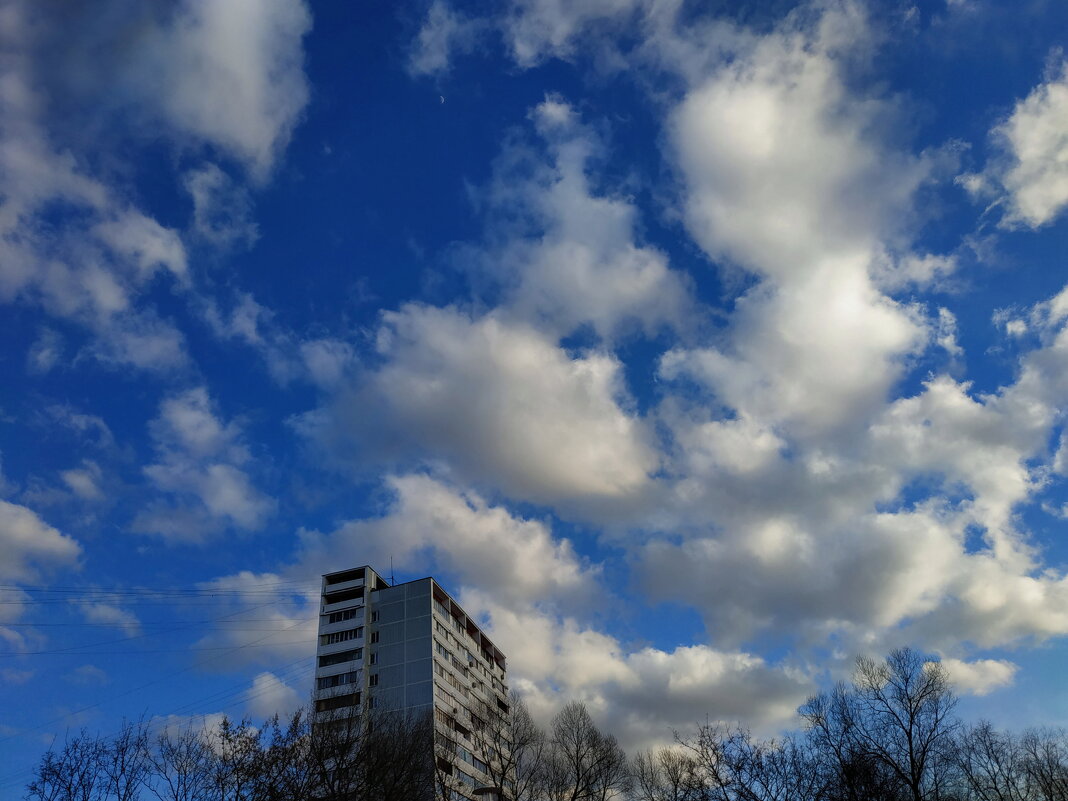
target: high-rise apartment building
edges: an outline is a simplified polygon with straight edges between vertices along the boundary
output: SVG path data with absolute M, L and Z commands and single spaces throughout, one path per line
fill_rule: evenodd
M 369 566 L 363 566 L 323 575 L 316 672 L 315 707 L 317 713 L 403 712 L 412 715 L 433 715 L 438 741 L 450 743 L 452 798 L 493 799 L 497 792 L 484 760 L 492 757 L 479 751 L 475 730 L 490 712 L 507 714 L 509 707 L 505 657 L 479 627 L 431 576 L 392 586 Z

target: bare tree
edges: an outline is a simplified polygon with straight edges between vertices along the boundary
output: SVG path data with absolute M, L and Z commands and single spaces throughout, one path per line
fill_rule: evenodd
M 104 784 L 106 797 L 115 801 L 137 801 L 150 772 L 150 768 L 147 757 L 148 731 L 143 720 L 139 720 L 136 724 L 124 720 L 118 733 L 108 741 L 101 750 L 99 764 Z
M 694 772 L 700 792 L 696 797 L 716 801 L 825 801 L 829 782 L 818 757 L 806 742 L 792 738 L 763 740 L 755 738 L 746 728 L 716 724 L 707 724 L 699 728 L 695 739 L 680 741 L 693 760 Z
M 639 752 L 632 761 L 631 770 L 633 785 L 632 791 L 635 801 L 700 801 L 703 792 L 698 773 L 698 763 L 693 754 L 678 746 L 662 748 L 652 751 Z
M 629 789 L 630 778 L 626 755 L 613 736 L 602 733 L 595 725 L 585 705 L 578 702 L 569 702 L 552 720 L 551 735 L 542 773 L 541 792 L 550 801 L 608 801 L 619 797 Z
M 799 711 L 808 724 L 808 737 L 822 774 L 826 777 L 825 795 L 828 801 L 897 801 L 899 796 L 897 779 L 889 769 L 868 752 L 858 737 L 857 726 L 858 711 L 850 690 L 840 682 L 830 691 L 811 698 Z
M 205 735 L 213 756 L 211 763 L 211 777 L 215 800 L 220 801 L 253 801 L 260 751 L 260 732 L 247 718 L 235 724 L 225 716 L 217 728 L 206 730 Z
M 27 788 L 27 798 L 36 801 L 98 801 L 106 791 L 102 770 L 103 752 L 107 745 L 101 738 L 89 735 L 84 729 L 79 735 L 66 740 L 61 750 L 50 749 L 35 770 L 33 778 Z
M 1023 753 L 1024 769 L 1028 778 L 1028 786 L 1035 801 L 1063 801 L 1068 798 L 1068 732 L 1062 729 L 1033 729 L 1024 733 L 1020 740 L 1020 746 Z
M 907 648 L 892 651 L 883 662 L 865 657 L 858 658 L 851 688 L 838 687 L 831 696 L 817 696 L 800 709 L 817 739 L 833 753 L 848 799 L 896 798 L 899 794 L 910 801 L 935 801 L 946 798 L 953 767 L 952 744 L 958 724 L 952 713 L 956 703 L 945 670 L 940 664 L 926 661 L 919 653 Z M 878 795 L 863 795 L 865 785 L 870 785 L 867 792 L 878 791 Z
M 161 731 L 146 752 L 146 761 L 151 773 L 151 778 L 145 785 L 159 801 L 207 801 L 211 796 L 212 751 L 199 731 L 190 723 L 180 729 Z
M 276 714 L 265 726 L 255 767 L 253 795 L 259 801 L 298 801 L 312 797 L 316 787 L 315 781 L 316 777 L 311 765 L 310 754 L 311 739 L 309 722 L 303 710 L 298 710 L 283 727 Z
M 975 726 L 961 733 L 958 738 L 955 755 L 963 791 L 978 801 L 1030 801 L 1033 797 L 1029 785 L 1025 754 L 1017 737 L 994 730 L 989 722 L 982 721 Z
M 319 715 L 312 727 L 311 740 L 307 751 L 313 777 L 314 797 L 327 801 L 416 801 L 432 798 L 434 793 L 433 724 L 429 715 L 411 715 L 401 712 L 385 712 L 372 715 L 337 714 L 329 717 Z
M 510 695 L 507 710 L 496 704 L 480 703 L 474 716 L 471 736 L 474 748 L 487 765 L 486 773 L 494 787 L 499 789 L 502 795 L 510 801 L 534 801 L 537 797 L 548 738 L 534 721 L 520 695 L 514 691 Z

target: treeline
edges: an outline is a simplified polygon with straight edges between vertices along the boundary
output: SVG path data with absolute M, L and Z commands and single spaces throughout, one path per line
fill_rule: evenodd
M 507 712 L 483 707 L 464 726 L 451 719 L 380 714 L 372 718 L 317 718 L 313 726 L 301 712 L 283 725 L 277 719 L 258 729 L 246 721 L 207 728 L 166 728 L 152 733 L 144 724 L 127 724 L 115 738 L 81 735 L 45 754 L 26 793 L 30 801 L 285 801 L 418 801 L 422 799 L 495 798 L 510 801 L 1068 801 L 1068 733 L 1059 729 L 1032 730 L 1017 734 L 999 731 L 984 722 L 969 726 L 954 715 L 956 702 L 944 668 L 904 648 L 881 660 L 859 659 L 852 681 L 812 698 L 799 710 L 805 727 L 780 739 L 761 739 L 739 726 L 708 723 L 689 734 L 676 734 L 673 745 L 628 756 L 612 735 L 598 728 L 582 703 L 568 703 L 545 730 L 536 724 L 518 696 Z

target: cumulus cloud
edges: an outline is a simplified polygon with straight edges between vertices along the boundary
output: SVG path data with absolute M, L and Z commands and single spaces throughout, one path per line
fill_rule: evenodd
M 599 192 L 591 183 L 591 163 L 601 160 L 609 147 L 581 121 L 577 112 L 560 97 L 550 95 L 529 114 L 540 139 L 539 145 L 511 143 L 500 157 L 495 175 L 486 191 L 489 247 L 478 255 L 488 273 L 505 287 L 500 312 L 562 337 L 588 325 L 600 338 L 609 340 L 637 330 L 651 337 L 663 329 L 685 330 L 693 326 L 696 309 L 685 277 L 670 268 L 665 253 L 637 241 L 638 214 L 634 202 L 620 193 Z
M 181 502 L 196 501 L 193 507 L 161 506 L 142 512 L 134 522 L 135 529 L 170 538 L 192 540 L 200 539 L 221 522 L 247 530 L 258 530 L 275 509 L 275 502 L 256 488 L 246 470 L 251 459 L 238 423 L 225 423 L 216 415 L 206 389 L 200 387 L 166 399 L 161 403 L 159 417 L 149 426 L 158 454 L 158 461 L 144 468 L 144 473 L 160 491 L 172 494 Z
M 670 651 L 647 647 L 629 649 L 616 638 L 579 623 L 576 619 L 498 604 L 492 594 L 466 589 L 460 598 L 468 612 L 485 616 L 488 633 L 508 656 L 510 681 L 522 691 L 535 715 L 546 721 L 566 700 L 583 700 L 597 720 L 631 749 L 671 742 L 673 730 L 685 731 L 706 718 L 728 722 L 743 716 L 758 730 L 773 731 L 794 721 L 797 708 L 814 688 L 804 675 L 786 667 L 770 665 L 758 656 L 738 651 L 723 651 L 704 645 L 680 646 Z
M 350 521 L 327 535 L 306 531 L 302 537 L 301 563 L 308 572 L 323 573 L 338 564 L 386 564 L 392 557 L 404 564 L 419 564 L 424 570 L 447 573 L 465 586 L 478 586 L 502 604 L 522 605 L 544 603 L 575 606 L 587 602 L 596 594 L 599 571 L 583 562 L 567 539 L 556 539 L 546 522 L 517 517 L 501 506 L 493 506 L 476 493 L 457 489 L 427 475 L 392 476 L 385 482 L 395 497 L 383 518 Z
M 997 153 L 982 173 L 961 176 L 960 183 L 973 194 L 998 197 L 1006 208 L 999 224 L 1006 228 L 1039 228 L 1052 222 L 1068 204 L 1068 100 L 1068 62 L 1061 62 L 1051 69 L 1047 80 L 1039 85 L 1025 98 L 1017 102 L 1011 114 L 991 131 Z
M 266 180 L 299 119 L 308 97 L 301 42 L 311 23 L 306 6 L 299 0 L 218 4 L 199 0 L 149 7 L 120 0 L 86 6 L 8 2 L 0 30 L 6 53 L 0 84 L 0 110 L 6 123 L 0 135 L 0 177 L 5 189 L 0 211 L 0 301 L 31 304 L 85 327 L 93 337 L 81 353 L 112 365 L 162 371 L 188 366 L 184 336 L 154 310 L 147 291 L 163 282 L 185 294 L 194 283 L 188 255 L 179 233 L 139 208 L 124 176 L 106 170 L 117 158 L 106 149 L 119 140 L 127 146 L 163 142 L 179 150 L 213 147 L 213 157 L 236 159 L 256 182 Z M 184 182 L 194 201 L 193 235 L 213 247 L 230 247 L 255 240 L 247 191 L 212 164 L 188 172 Z M 29 369 L 46 373 L 62 356 L 62 341 L 47 331 L 29 353 Z M 128 139 L 110 135 L 114 126 L 123 127 Z
M 435 0 L 430 7 L 416 37 L 411 44 L 407 69 L 413 75 L 427 75 L 446 72 L 455 54 L 469 52 L 475 45 L 483 27 L 479 22 L 468 18 L 442 0 Z
M 412 304 L 384 315 L 376 346 L 383 366 L 362 376 L 327 408 L 304 420 L 304 430 L 324 443 L 352 444 L 359 454 L 389 461 L 422 454 L 447 460 L 466 477 L 505 489 L 512 496 L 540 501 L 566 502 L 589 497 L 604 499 L 621 498 L 641 491 L 657 462 L 642 421 L 630 413 L 617 359 L 599 350 L 572 356 L 534 328 L 505 322 L 492 314 L 475 319 L 454 308 L 437 308 Z
M 26 581 L 35 579 L 44 571 L 49 571 L 64 567 L 76 567 L 82 551 L 81 546 L 73 539 L 44 522 L 35 512 L 24 506 L 0 500 L 0 543 L 3 547 L 4 559 L 0 561 L 0 578 L 11 581 Z
M 1006 660 L 981 659 L 970 662 L 952 658 L 943 658 L 940 663 L 945 667 L 954 686 L 958 691 L 979 696 L 986 695 L 995 690 L 1012 684 L 1018 669 L 1018 665 Z
M 685 220 L 690 233 L 709 255 L 757 274 L 759 281 L 736 301 L 732 322 L 722 346 L 674 350 L 663 361 L 662 374 L 669 378 L 685 375 L 702 382 L 727 408 L 768 423 L 789 425 L 795 435 L 816 434 L 863 425 L 903 373 L 905 356 L 919 352 L 930 341 L 929 325 L 920 310 L 902 304 L 883 294 L 886 264 L 917 188 L 931 174 L 931 163 L 888 147 L 873 134 L 878 119 L 889 111 L 875 99 L 856 98 L 843 83 L 839 56 L 846 34 L 863 41 L 868 34 L 864 19 L 849 5 L 827 9 L 813 23 L 810 16 L 789 16 L 768 36 L 733 36 L 732 57 L 691 78 L 691 86 L 668 120 L 670 152 L 683 181 Z M 897 269 L 915 276 L 916 257 L 903 256 Z
M 137 58 L 140 69 L 129 77 L 133 89 L 150 104 L 157 105 L 166 122 L 179 131 L 214 144 L 246 164 L 255 176 L 264 179 L 289 139 L 309 96 L 303 68 L 302 38 L 311 29 L 311 16 L 302 0 L 244 0 L 222 4 L 200 0 L 186 0 L 177 6 L 172 18 L 145 34 Z
M 710 420 L 678 400 L 663 405 L 662 419 L 676 433 L 678 445 L 673 457 L 672 514 L 663 514 L 662 528 L 675 534 L 640 544 L 643 572 L 652 597 L 682 600 L 702 609 L 711 632 L 743 642 L 765 628 L 815 643 L 832 633 L 854 644 L 899 627 L 899 636 L 944 649 L 965 640 L 988 647 L 1031 639 L 1040 640 L 1068 632 L 1064 606 L 1068 575 L 1045 566 L 1027 531 L 1020 528 L 1017 510 L 1045 488 L 1058 465 L 1058 450 L 1049 446 L 1062 422 L 1068 387 L 1063 377 L 1068 351 L 1062 293 L 1025 313 L 1044 345 L 1021 356 L 1017 380 L 991 393 L 974 393 L 968 385 L 944 375 L 931 377 L 919 392 L 886 405 L 869 426 L 848 444 L 826 439 L 807 444 L 741 415 L 731 420 Z
M 823 26 L 794 28 L 788 20 L 775 34 L 759 38 L 690 89 L 668 123 L 673 150 L 686 183 L 685 214 L 692 235 L 711 255 L 733 259 L 745 266 L 781 280 L 821 265 L 846 270 L 867 268 L 866 261 L 898 223 L 899 214 L 929 169 L 920 161 L 882 146 L 871 134 L 878 104 L 857 102 L 845 88 L 832 49 L 840 42 Z M 851 20 L 856 38 L 863 40 L 867 32 L 862 24 Z
M 6 122 L 0 136 L 0 180 L 6 188 L 0 210 L 0 301 L 38 304 L 53 315 L 74 320 L 89 329 L 98 339 L 93 354 L 110 361 L 146 367 L 172 368 L 184 359 L 183 340 L 174 328 L 138 308 L 136 298 L 156 277 L 167 274 L 178 287 L 186 285 L 188 270 L 186 253 L 178 235 L 128 202 L 122 193 L 86 171 L 82 162 L 53 142 L 46 113 L 51 99 L 39 86 L 35 49 L 43 46 L 38 33 L 48 27 L 31 25 L 25 5 L 8 5 L 3 34 L 10 47 L 0 83 L 0 109 Z M 46 334 L 31 351 L 31 368 L 43 372 L 51 368 L 59 357 L 58 340 Z M 58 205 L 71 210 L 56 222 L 53 211 Z
M 253 717 L 267 720 L 277 714 L 283 720 L 291 715 L 300 707 L 304 700 L 300 693 L 271 672 L 262 672 L 255 676 L 251 686 L 246 695 L 247 708 Z

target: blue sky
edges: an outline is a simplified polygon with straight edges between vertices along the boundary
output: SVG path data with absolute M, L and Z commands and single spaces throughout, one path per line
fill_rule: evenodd
M 810 693 L 847 674 L 855 656 L 913 644 L 947 663 L 968 714 L 1009 726 L 1064 723 L 1068 702 L 1062 679 L 1068 629 L 1068 435 L 1068 274 L 1063 267 L 1068 219 L 1068 9 L 1056 2 L 716 2 L 303 3 L 298 0 L 7 2 L 0 4 L 0 739 L 0 798 L 16 798 L 40 752 L 69 729 L 112 730 L 123 717 L 260 716 L 293 708 L 309 695 L 319 573 L 366 562 L 403 580 L 433 573 L 480 619 L 509 657 L 511 679 L 540 717 L 575 697 L 632 748 L 711 716 L 778 731 Z

